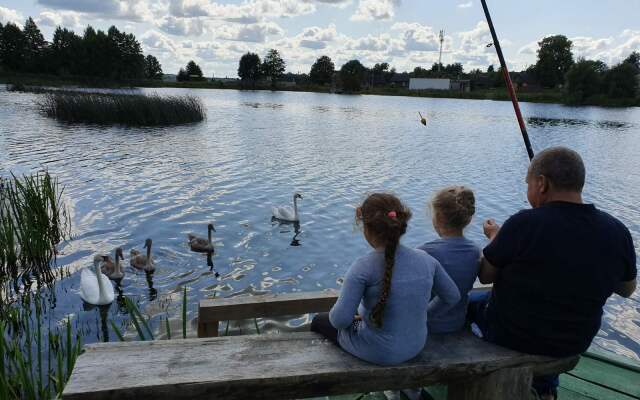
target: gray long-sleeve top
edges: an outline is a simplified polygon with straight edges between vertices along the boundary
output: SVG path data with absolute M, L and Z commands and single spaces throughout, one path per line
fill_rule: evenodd
M 399 245 L 396 253 L 390 293 L 385 308 L 382 328 L 377 328 L 370 319 L 370 314 L 380 297 L 383 284 L 384 268 L 384 251 L 373 251 L 355 261 L 349 269 L 345 277 L 343 287 L 336 303 L 330 311 L 330 322 L 338 331 L 338 340 L 341 347 L 346 351 L 364 360 L 381 365 L 389 365 L 401 363 L 414 357 L 423 349 L 427 339 L 427 314 L 429 301 L 433 292 L 438 295 L 440 304 L 455 305 L 460 299 L 460 294 L 456 285 L 449 277 L 437 260 L 423 251 L 409 248 Z M 353 322 L 356 313 L 362 317 L 361 321 Z

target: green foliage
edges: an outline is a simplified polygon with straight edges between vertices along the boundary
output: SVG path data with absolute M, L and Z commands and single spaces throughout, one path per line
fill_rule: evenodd
M 190 79 L 194 78 L 198 79 L 202 78 L 203 74 L 201 68 L 192 60 L 190 61 L 189 61 L 186 67 L 186 73 Z
M 639 84 L 637 76 L 638 72 L 636 68 L 632 63 L 622 62 L 606 72 L 603 82 L 603 92 L 611 98 L 616 99 L 630 99 L 636 97 L 638 94 Z
M 157 59 L 157 58 L 152 55 L 147 55 L 145 58 L 144 74 L 146 79 L 162 79 L 163 73 L 161 65 Z
M 27 71 L 33 72 L 37 72 L 43 69 L 44 65 L 44 51 L 47 46 L 47 44 L 41 32 L 31 17 L 26 20 L 23 31 L 25 39 L 25 66 Z
M 62 326 L 44 332 L 42 316 L 50 304 L 37 293 L 26 292 L 20 302 L 8 308 L 0 319 L 0 399 L 21 399 L 34 400 L 59 398 L 66 383 L 73 369 L 75 362 L 81 351 L 81 339 L 79 335 L 74 338 L 71 327 L 71 322 L 67 319 Z M 49 357 L 44 357 L 45 352 Z
M 331 83 L 335 72 L 335 66 L 330 57 L 326 56 L 322 56 L 318 58 L 312 66 L 310 72 L 310 76 L 311 82 L 316 84 L 323 85 Z
M 634 51 L 622 62 L 630 64 L 635 67 L 636 71 L 640 74 L 640 52 L 636 51 Z
M 579 59 L 570 69 L 566 75 L 567 93 L 572 103 L 580 103 L 593 96 L 599 93 L 602 87 L 603 75 L 607 68 L 606 64 L 600 61 L 587 60 L 583 59 Z
M 69 92 L 59 91 L 45 94 L 44 100 L 40 104 L 42 111 L 48 116 L 66 122 L 79 122 L 103 124 L 117 124 L 139 126 L 168 125 L 189 123 L 203 121 L 206 116 L 206 111 L 200 99 L 192 96 L 175 96 L 161 97 L 157 95 L 99 94 L 101 93 Z
M 241 57 L 239 63 L 238 72 L 238 76 L 244 81 L 250 81 L 254 87 L 255 85 L 255 81 L 261 77 L 261 63 L 260 59 L 258 55 L 254 53 L 248 52 Z
M 270 49 L 265 57 L 261 67 L 262 73 L 265 76 L 270 78 L 272 87 L 275 87 L 278 80 L 280 80 L 285 71 L 286 65 L 285 61 L 281 57 L 279 53 L 276 49 Z
M 63 189 L 55 178 L 44 172 L 18 178 L 12 175 L 9 179 L 0 179 L 0 315 L 11 296 L 19 282 L 27 284 L 34 280 L 40 285 L 52 283 L 56 279 L 51 268 L 56 258 L 56 244 L 69 237 L 70 229 L 70 219 L 62 200 Z
M 543 38 L 539 43 L 538 58 L 535 68 L 536 75 L 540 83 L 545 87 L 555 87 L 564 83 L 564 79 L 565 75 L 574 63 L 572 51 L 572 43 L 566 36 L 560 35 L 556 35 Z
M 3 67 L 10 71 L 18 71 L 23 70 L 25 64 L 26 40 L 24 34 L 16 24 L 11 23 L 7 23 L 2 30 L 2 35 L 0 38 L 0 58 L 3 64 Z
M 361 88 L 361 83 L 365 75 L 366 69 L 358 60 L 353 60 L 346 62 L 342 67 L 340 71 L 340 78 L 342 82 L 342 86 L 345 91 L 350 92 L 358 92 Z
M 391 69 L 388 63 L 384 62 L 382 63 L 376 63 L 371 70 L 372 78 L 372 83 L 375 85 L 387 84 L 390 83 L 391 79 L 395 73 L 395 69 Z

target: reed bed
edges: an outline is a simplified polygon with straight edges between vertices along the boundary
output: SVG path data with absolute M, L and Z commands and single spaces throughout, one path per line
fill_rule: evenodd
M 56 276 L 52 269 L 56 260 L 56 245 L 70 236 L 70 217 L 62 200 L 63 190 L 56 178 L 51 177 L 48 172 L 17 177 L 13 175 L 8 179 L 0 178 L 0 317 L 10 301 L 18 291 L 20 283 L 28 287 L 34 280 L 39 286 L 53 282 Z
M 15 303 L 5 312 L 5 316 L 0 321 L 0 399 L 15 399 L 38 400 L 59 398 L 81 351 L 81 337 L 73 334 L 70 320 L 66 320 L 60 325 L 46 331 L 43 328 L 43 312 L 48 306 L 47 301 L 37 293 L 33 294 L 29 292 L 21 298 L 20 303 Z
M 206 117 L 206 111 L 202 102 L 199 98 L 190 95 L 182 96 L 171 96 L 163 97 L 156 95 L 71 92 L 67 91 L 46 93 L 39 105 L 46 116 L 62 121 L 76 123 L 114 124 L 132 126 L 157 126 L 181 124 L 203 121 Z

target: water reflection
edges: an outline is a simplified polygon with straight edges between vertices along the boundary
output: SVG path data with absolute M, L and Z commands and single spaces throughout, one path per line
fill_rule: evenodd
M 301 246 L 300 240 L 298 238 L 301 232 L 300 225 L 300 221 L 289 221 L 277 219 L 275 216 L 271 218 L 272 225 L 277 225 L 281 228 L 279 233 L 290 233 L 291 231 L 290 227 L 293 227 L 293 232 L 294 234 L 291 241 L 290 246 Z
M 624 130 L 632 128 L 634 126 L 628 123 L 617 121 L 604 121 L 600 120 L 596 121 L 566 118 L 553 118 L 529 117 L 527 120 L 528 124 L 534 127 L 566 127 L 589 126 L 593 126 L 603 130 Z

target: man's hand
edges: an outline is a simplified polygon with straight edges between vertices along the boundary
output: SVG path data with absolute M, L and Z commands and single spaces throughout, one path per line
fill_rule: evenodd
M 493 240 L 496 235 L 497 235 L 500 228 L 500 224 L 499 226 L 493 219 L 489 219 L 484 222 L 483 227 L 484 233 L 486 237 L 490 240 Z

